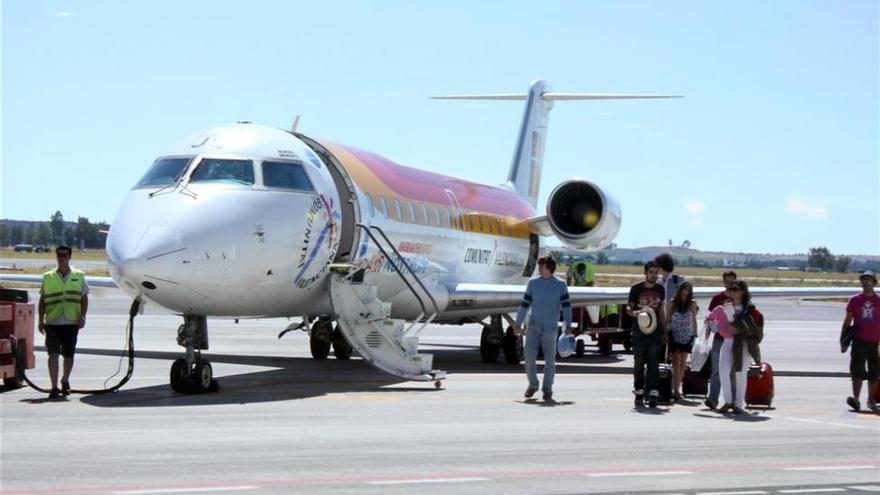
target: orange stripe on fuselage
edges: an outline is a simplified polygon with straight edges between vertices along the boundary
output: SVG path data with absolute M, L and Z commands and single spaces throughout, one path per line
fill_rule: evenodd
M 452 206 L 445 190 L 453 191 L 465 213 L 487 214 L 496 216 L 511 228 L 511 237 L 528 237 L 529 229 L 522 221 L 536 214 L 534 209 L 522 198 L 514 192 L 497 187 L 477 183 L 400 165 L 376 154 L 325 141 L 319 141 L 343 166 L 357 185 L 376 199 L 383 194 L 389 202 L 395 197 L 445 208 Z

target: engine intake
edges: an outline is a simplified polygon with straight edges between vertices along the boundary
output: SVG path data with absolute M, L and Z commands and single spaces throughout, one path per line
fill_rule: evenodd
M 621 222 L 621 214 L 619 204 L 616 199 L 603 191 L 595 185 L 583 179 L 570 179 L 558 185 L 551 193 L 547 203 L 546 212 L 550 227 L 556 236 L 569 247 L 584 250 L 599 250 L 610 244 L 618 233 Z

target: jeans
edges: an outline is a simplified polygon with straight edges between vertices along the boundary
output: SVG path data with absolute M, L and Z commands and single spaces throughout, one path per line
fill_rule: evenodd
M 657 392 L 659 387 L 659 367 L 661 356 L 663 349 L 662 335 L 659 328 L 652 335 L 646 336 L 640 333 L 634 333 L 632 338 L 634 361 L 634 392 L 638 395 L 644 395 L 646 384 L 648 392 Z
M 530 388 L 539 389 L 539 384 L 537 374 L 537 358 L 539 347 L 543 349 L 544 361 L 543 392 L 548 393 L 552 392 L 555 373 L 556 345 L 558 332 L 558 324 L 544 325 L 534 322 L 530 322 L 527 330 L 524 353 L 525 368 Z
M 710 357 L 711 355 L 711 369 L 712 369 L 708 398 L 713 403 L 718 404 L 719 399 L 721 392 L 721 382 L 719 372 L 720 359 L 719 359 L 721 350 L 724 340 L 719 337 L 714 337 Z M 733 387 L 732 395 L 736 391 L 735 384 Z M 731 383 L 733 384 L 734 379 L 731 373 Z
M 734 371 L 734 363 L 735 339 L 725 339 L 719 357 L 719 375 L 722 387 L 722 393 L 725 404 L 732 404 L 736 407 L 740 408 L 744 408 L 745 404 L 745 397 L 747 382 L 748 365 L 742 366 L 742 371 Z M 746 350 L 743 342 L 738 341 L 741 349 L 737 350 L 741 352 Z

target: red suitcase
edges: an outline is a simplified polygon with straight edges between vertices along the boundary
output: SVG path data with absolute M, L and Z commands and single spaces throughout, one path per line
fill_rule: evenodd
M 682 383 L 682 391 L 683 395 L 704 396 L 708 393 L 708 379 L 704 378 L 700 373 L 692 371 L 688 366 L 685 370 Z
M 756 405 L 770 407 L 775 394 L 773 374 L 773 369 L 767 362 L 760 365 L 751 365 L 748 370 L 748 377 L 745 400 L 747 407 Z

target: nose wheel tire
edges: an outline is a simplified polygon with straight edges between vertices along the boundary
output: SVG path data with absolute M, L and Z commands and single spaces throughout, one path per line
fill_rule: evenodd
M 211 389 L 213 378 L 213 371 L 210 362 L 201 360 L 196 363 L 194 375 L 195 382 L 198 392 L 205 392 Z
M 172 364 L 170 372 L 170 385 L 173 390 L 178 393 L 185 393 L 189 392 L 189 365 L 185 359 L 180 358 L 175 360 Z
M 217 381 L 213 379 L 213 371 L 210 362 L 203 360 L 197 361 L 194 367 L 190 366 L 188 362 L 181 358 L 174 361 L 171 367 L 170 376 L 170 385 L 175 392 L 188 394 L 210 392 L 219 390 L 219 385 Z

